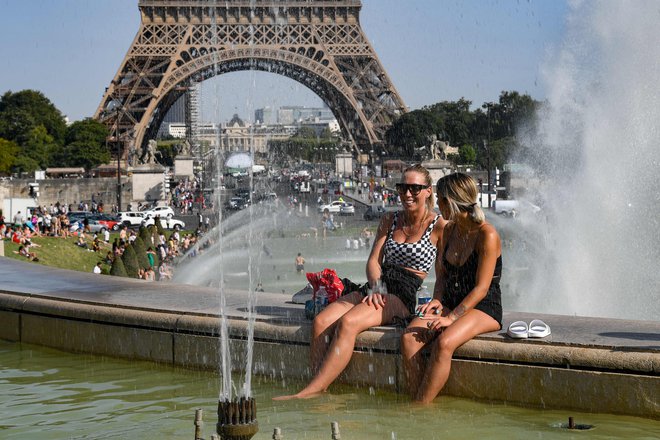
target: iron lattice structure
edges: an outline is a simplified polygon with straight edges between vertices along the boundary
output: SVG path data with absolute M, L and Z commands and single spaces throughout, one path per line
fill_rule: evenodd
M 225 73 L 252 69 L 284 75 L 308 87 L 326 103 L 340 123 L 344 134 L 358 149 L 367 150 L 382 143 L 385 132 L 395 117 L 406 111 L 404 104 L 360 26 L 359 15 L 362 5 L 360 0 L 139 0 L 141 26 L 117 73 L 107 89 L 95 117 L 116 133 L 125 149 L 139 147 L 155 136 L 167 111 L 191 84 Z

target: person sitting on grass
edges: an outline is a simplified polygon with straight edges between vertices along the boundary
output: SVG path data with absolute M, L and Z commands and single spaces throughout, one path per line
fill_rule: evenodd
M 18 254 L 27 258 L 31 261 L 39 261 L 39 260 L 34 252 L 29 252 L 26 246 L 21 245 L 20 247 L 19 245 L 18 251 L 14 251 L 14 253 Z
M 95 237 L 92 244 L 92 250 L 95 252 L 99 252 L 101 251 L 100 242 L 99 238 L 97 237 Z
M 83 230 L 81 229 L 79 229 L 77 233 L 78 235 L 78 239 L 76 243 L 76 245 L 82 248 L 86 249 L 88 248 L 87 244 L 85 240 L 85 235 Z

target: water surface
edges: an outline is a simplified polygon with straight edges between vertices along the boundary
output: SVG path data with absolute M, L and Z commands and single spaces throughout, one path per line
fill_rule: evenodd
M 214 415 L 219 385 L 219 379 L 212 372 L 177 369 L 146 362 L 136 362 L 89 355 L 76 355 L 45 348 L 0 341 L 0 439 L 129 439 L 140 438 L 193 439 L 195 409 L 203 408 L 205 421 L 204 437 L 209 439 L 217 419 Z M 271 402 L 271 396 L 292 392 L 301 385 L 295 382 L 254 377 L 252 385 L 258 404 L 260 431 L 254 439 L 271 439 L 274 427 L 280 427 L 286 439 L 329 439 L 331 421 L 339 421 L 342 438 L 351 439 L 587 439 L 655 439 L 660 437 L 660 422 L 639 418 L 527 408 L 441 396 L 432 406 L 422 407 L 411 404 L 407 397 L 395 393 L 365 388 L 333 386 L 330 393 L 317 399 L 286 402 Z M 573 415 L 577 422 L 597 425 L 594 430 L 587 432 L 568 432 L 558 427 Z

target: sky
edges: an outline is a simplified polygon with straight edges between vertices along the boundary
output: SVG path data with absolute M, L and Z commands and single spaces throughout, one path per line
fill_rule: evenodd
M 546 88 L 540 73 L 543 65 L 564 38 L 565 22 L 569 7 L 566 0 L 362 0 L 361 26 L 407 107 L 411 110 L 442 101 L 452 101 L 464 98 L 472 101 L 475 107 L 490 101 L 497 101 L 501 91 L 515 90 L 538 99 L 545 99 Z M 40 90 L 72 121 L 93 116 L 108 85 L 115 75 L 139 28 L 138 0 L 0 0 L 0 93 L 30 89 Z M 246 71 L 227 74 L 205 81 L 202 86 L 202 120 L 224 122 L 235 113 L 245 119 L 252 120 L 255 109 L 265 106 L 278 107 L 288 105 L 321 106 L 321 100 L 309 90 L 295 81 L 273 74 Z

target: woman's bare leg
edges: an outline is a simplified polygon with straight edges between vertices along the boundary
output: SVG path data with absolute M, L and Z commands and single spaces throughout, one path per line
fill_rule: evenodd
M 329 305 L 315 317 L 312 327 L 312 332 L 310 344 L 310 363 L 313 374 L 317 374 L 318 370 L 330 344 L 330 339 L 340 318 L 362 300 L 362 294 L 355 292 L 344 296 Z
M 422 350 L 434 337 L 435 333 L 428 330 L 426 326 L 427 320 L 415 318 L 404 331 L 401 337 L 401 350 L 403 361 L 403 365 L 405 384 L 405 388 L 412 397 L 415 397 L 422 379 L 424 371 L 424 361 L 422 355 Z
M 338 377 L 348 364 L 352 356 L 357 335 L 370 327 L 389 323 L 394 316 L 401 316 L 408 313 L 402 302 L 394 296 L 390 296 L 385 306 L 377 309 L 373 306 L 362 303 L 357 304 L 342 316 L 336 328 L 336 333 L 322 363 L 318 373 L 306 387 L 295 395 L 278 397 L 274 400 L 283 400 L 293 398 L 302 398 L 311 397 L 325 391 L 330 384 Z
M 425 403 L 430 403 L 439 393 L 446 383 L 450 372 L 452 356 L 456 349 L 479 334 L 497 330 L 501 327 L 493 318 L 478 310 L 473 309 L 450 326 L 445 328 L 434 343 L 430 359 L 416 396 L 416 400 Z

